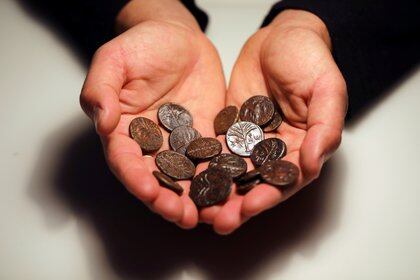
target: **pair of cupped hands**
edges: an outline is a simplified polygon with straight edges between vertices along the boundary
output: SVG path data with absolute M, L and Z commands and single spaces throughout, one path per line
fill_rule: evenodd
M 293 10 L 283 11 L 267 26 L 258 30 L 245 44 L 232 71 L 229 86 L 226 85 L 219 56 L 216 49 L 199 27 L 192 15 L 177 1 L 166 0 L 174 8 L 159 8 L 158 1 L 148 1 L 130 2 L 119 14 L 118 21 L 121 34 L 98 49 L 94 57 L 81 93 L 81 103 L 84 110 L 92 119 L 101 138 L 109 167 L 128 190 L 152 210 L 166 219 L 186 229 L 195 227 L 198 222 L 210 223 L 218 234 L 230 234 L 249 219 L 287 199 L 317 177 L 324 163 L 339 146 L 347 107 L 347 96 L 345 82 L 331 54 L 331 45 L 327 29 L 319 18 L 305 11 Z M 213 126 L 213 122 L 218 112 L 228 105 L 239 106 L 252 95 L 267 95 L 278 103 L 284 115 L 284 121 L 276 131 L 264 136 L 281 138 L 287 145 L 288 152 L 284 159 L 295 163 L 301 171 L 294 187 L 282 190 L 266 184 L 260 184 L 244 195 L 237 195 L 234 190 L 223 204 L 201 209 L 197 208 L 189 197 L 189 181 L 180 181 L 184 189 L 182 196 L 160 186 L 152 174 L 156 167 L 153 155 L 143 155 L 139 146 L 129 135 L 129 125 L 132 119 L 141 116 L 157 121 L 157 110 L 162 103 L 171 102 L 182 105 L 192 114 L 194 121 L 193 126 L 205 137 L 216 137 Z M 197 168 L 197 173 L 206 169 L 208 163 L 200 163 Z M 224 136 L 217 136 L 227 153 Z M 162 150 L 169 148 L 166 140 Z M 248 158 L 248 170 L 253 168 Z M 164 137 L 168 138 L 168 133 L 164 131 Z

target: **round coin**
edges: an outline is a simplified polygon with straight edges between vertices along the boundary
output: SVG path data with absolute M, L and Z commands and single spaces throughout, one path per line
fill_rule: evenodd
M 274 131 L 279 127 L 283 120 L 283 119 L 281 115 L 278 111 L 275 111 L 271 120 L 263 127 L 263 131 L 266 132 L 270 132 Z
M 238 184 L 236 187 L 236 192 L 239 194 L 243 195 L 250 191 L 252 189 L 258 184 L 262 181 L 261 180 L 260 178 L 255 178 L 255 179 L 248 181 L 242 184 Z
M 269 98 L 265 96 L 258 95 L 252 97 L 245 101 L 241 107 L 240 112 L 240 117 L 241 121 L 248 121 L 256 124 L 262 126 L 268 123 L 272 118 L 275 110 L 273 102 Z
M 241 156 L 249 156 L 251 153 L 255 145 L 264 139 L 264 135 L 262 129 L 257 125 L 250 122 L 242 121 L 238 122 L 231 126 L 227 132 L 226 137 L 227 144 L 229 148 L 232 152 Z
M 197 175 L 192 181 L 190 189 L 189 196 L 198 207 L 204 207 L 214 205 L 226 199 L 229 195 L 231 191 L 232 179 L 229 174 L 221 169 L 212 169 L 212 168 L 204 171 Z
M 258 167 L 265 163 L 265 162 L 279 159 L 285 156 L 287 152 L 286 144 L 281 140 L 277 138 L 268 138 L 256 144 L 252 152 L 250 157 L 253 164 Z
M 161 105 L 158 111 L 158 118 L 160 122 L 164 127 L 170 131 L 174 130 L 175 128 L 183 125 L 188 126 L 192 126 L 193 120 L 191 114 L 183 107 L 179 105 L 172 103 L 166 103 Z
M 298 167 L 294 164 L 288 161 L 280 160 L 276 160 L 274 161 L 268 161 L 259 168 L 261 175 L 262 179 L 266 182 L 272 185 L 277 186 L 287 186 L 291 185 L 295 182 L 299 175 L 299 171 Z
M 186 153 L 187 157 L 188 157 L 193 160 L 204 160 L 209 159 L 221 153 L 222 149 L 222 145 L 221 144 L 217 139 L 208 137 L 202 137 L 204 138 L 199 138 L 191 142 L 187 148 Z
M 194 176 L 195 172 L 195 167 L 193 163 L 185 156 L 179 153 L 172 151 L 167 150 L 159 153 L 156 157 L 155 161 L 158 168 L 165 174 L 175 179 L 179 180 L 188 179 Z
M 220 111 L 217 115 L 214 121 L 214 128 L 216 135 L 221 135 L 226 133 L 230 126 L 237 122 L 239 115 L 239 111 L 237 107 L 235 106 L 228 106 Z
M 129 129 L 130 135 L 139 145 L 144 153 L 150 153 L 159 150 L 163 143 L 163 136 L 161 131 L 157 124 L 151 120 L 143 117 L 137 117 L 130 122 Z
M 169 143 L 172 149 L 177 152 L 183 154 L 185 154 L 186 151 L 188 146 L 192 141 L 201 137 L 200 133 L 195 129 L 189 126 L 180 126 L 176 128 L 170 133 L 169 139 Z
M 232 178 L 236 178 L 241 176 L 246 173 L 247 168 L 247 164 L 245 160 L 237 155 L 224 153 L 217 156 L 212 159 L 209 164 L 209 168 L 220 168 L 224 170 L 229 173 Z
M 244 184 L 253 180 L 259 179 L 260 177 L 260 173 L 258 169 L 255 169 L 248 172 L 242 176 L 236 179 L 235 182 L 239 185 Z
M 182 195 L 183 191 L 183 189 L 179 184 L 174 181 L 168 176 L 158 171 L 153 171 L 152 173 L 159 182 L 161 186 L 171 190 L 178 194 L 178 195 Z

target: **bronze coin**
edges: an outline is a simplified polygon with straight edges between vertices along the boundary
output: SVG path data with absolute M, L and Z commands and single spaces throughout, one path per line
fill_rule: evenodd
M 180 185 L 174 181 L 168 176 L 158 171 L 153 171 L 152 173 L 158 181 L 162 187 L 164 187 L 173 191 L 179 195 L 181 196 L 183 192 L 183 188 Z
M 157 166 L 160 170 L 162 172 L 172 178 L 179 180 L 188 179 L 193 177 L 195 173 L 195 167 L 193 163 L 185 156 L 181 154 L 174 151 L 166 150 L 157 154 L 155 161 Z
M 212 159 L 209 164 L 209 168 L 219 168 L 223 169 L 227 172 L 229 173 L 232 178 L 236 178 L 241 176 L 246 173 L 247 168 L 247 164 L 245 160 L 237 155 L 224 153 L 217 156 Z
M 240 117 L 241 121 L 246 121 L 251 122 L 257 125 L 262 126 L 268 123 L 272 119 L 274 112 L 274 104 L 269 98 L 265 96 L 258 95 L 252 97 L 245 101 L 241 107 L 240 112 Z
M 280 113 L 276 110 L 275 111 L 271 120 L 263 127 L 263 131 L 266 132 L 270 132 L 274 131 L 279 127 L 283 120 L 283 119 Z
M 244 184 L 253 180 L 260 178 L 260 173 L 258 169 L 254 169 L 246 173 L 242 176 L 236 179 L 235 181 L 238 185 L 243 184 Z
M 176 128 L 170 133 L 169 139 L 169 143 L 172 149 L 177 152 L 183 154 L 185 154 L 186 151 L 188 146 L 192 141 L 201 137 L 201 134 L 195 129 L 189 126 L 180 126 Z
M 277 186 L 289 186 L 293 184 L 297 179 L 299 174 L 299 170 L 297 166 L 289 161 L 281 160 L 277 160 L 273 161 L 268 161 L 259 168 L 261 175 L 262 179 L 266 182 L 272 185 Z
M 248 181 L 242 184 L 237 184 L 236 188 L 236 192 L 239 194 L 243 195 L 250 191 L 252 189 L 258 184 L 262 181 L 261 180 L 260 178 L 255 178 L 255 179 Z
M 190 189 L 189 196 L 198 207 L 204 207 L 213 205 L 225 200 L 229 195 L 231 191 L 232 179 L 229 174 L 221 169 L 215 168 L 216 169 L 211 168 L 202 172 L 195 177 L 192 181 Z
M 239 115 L 239 111 L 237 107 L 235 106 L 228 106 L 220 111 L 217 115 L 214 121 L 214 128 L 216 135 L 219 135 L 226 134 L 227 130 L 236 122 L 238 121 Z
M 167 129 L 171 131 L 177 127 L 184 125 L 187 126 L 192 126 L 193 120 L 191 114 L 183 107 L 179 105 L 172 103 L 166 103 L 161 105 L 158 111 L 158 118 L 161 124 Z
M 253 163 L 257 168 L 263 164 L 268 161 L 275 160 L 279 159 L 285 156 L 287 152 L 286 144 L 281 140 L 277 138 L 268 138 L 255 145 L 250 157 Z
M 221 144 L 217 139 L 208 137 L 204 137 L 195 140 L 191 142 L 187 148 L 186 154 L 190 159 L 195 160 L 204 160 L 209 159 L 221 153 L 222 149 L 222 145 Z
M 130 135 L 139 145 L 144 153 L 150 153 L 159 150 L 163 143 L 163 136 L 161 131 L 157 124 L 151 120 L 143 117 L 137 117 L 130 122 L 129 129 Z

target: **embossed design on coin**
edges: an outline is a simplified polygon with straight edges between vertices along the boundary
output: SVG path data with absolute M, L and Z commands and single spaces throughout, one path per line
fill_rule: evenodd
M 189 146 L 187 147 L 186 154 L 190 159 L 195 160 L 202 160 L 209 159 L 221 153 L 222 149 L 222 145 L 221 144 L 217 139 L 208 137 L 202 137 L 204 138 L 199 138 L 191 142 Z
M 266 182 L 272 185 L 277 186 L 287 186 L 291 185 L 295 182 L 299 175 L 299 171 L 298 167 L 294 164 L 288 161 L 280 160 L 276 160 L 274 161 L 268 161 L 259 168 L 261 175 L 262 179 Z
M 268 123 L 272 119 L 274 112 L 274 105 L 272 101 L 268 97 L 260 95 L 257 95 L 250 98 L 243 103 L 240 110 L 240 117 L 241 121 L 248 121 L 256 124 L 262 126 Z
M 255 178 L 255 179 L 248 181 L 242 184 L 237 184 L 236 188 L 236 192 L 239 194 L 243 195 L 250 191 L 252 189 L 258 184 L 262 181 L 261 180 L 260 178 Z
M 179 105 L 172 103 L 166 103 L 161 105 L 158 111 L 158 118 L 160 122 L 164 127 L 170 131 L 182 125 L 188 126 L 192 126 L 193 120 L 191 114 L 183 107 Z
M 188 146 L 192 141 L 197 139 L 201 137 L 200 133 L 195 129 L 189 126 L 180 126 L 176 128 L 170 133 L 169 139 L 169 143 L 172 149 L 179 153 L 184 154 L 185 154 L 186 151 Z
M 280 113 L 276 110 L 273 115 L 272 119 L 263 127 L 263 131 L 266 132 L 271 132 L 276 130 L 281 124 L 283 120 L 283 119 Z
M 231 125 L 238 121 L 239 115 L 239 111 L 237 107 L 235 106 L 228 106 L 220 111 L 217 115 L 214 121 L 214 128 L 216 135 L 220 135 L 225 134 Z
M 195 167 L 193 163 L 185 156 L 174 151 L 165 150 L 159 153 L 156 157 L 155 161 L 158 168 L 165 174 L 175 179 L 179 180 L 188 179 L 194 176 L 195 172 Z
M 264 135 L 262 129 L 254 123 L 242 121 L 236 123 L 230 127 L 226 135 L 226 139 L 228 147 L 232 152 L 241 156 L 248 156 L 251 154 L 252 150 L 256 144 L 264 139 Z
M 261 166 L 263 164 L 268 161 L 275 160 L 279 159 L 285 156 L 287 151 L 285 143 L 281 139 L 275 138 L 268 138 L 256 144 L 252 152 L 250 157 L 253 164 L 257 167 Z
M 179 184 L 174 181 L 168 176 L 158 171 L 153 171 L 152 173 L 158 181 L 162 187 L 164 187 L 173 191 L 179 195 L 182 195 L 183 191 L 183 189 Z
M 143 117 L 137 117 L 130 122 L 129 129 L 130 135 L 139 145 L 144 153 L 150 153 L 159 150 L 163 143 L 163 136 L 161 131 L 157 124 L 151 120 Z
M 193 180 L 190 189 L 189 196 L 198 207 L 204 207 L 213 205 L 225 200 L 229 195 L 231 191 L 232 179 L 229 174 L 221 169 L 207 169 L 196 176 Z
M 209 168 L 219 168 L 223 169 L 227 172 L 229 173 L 232 178 L 236 178 L 241 176 L 245 173 L 247 169 L 247 165 L 246 161 L 242 158 L 234 154 L 229 154 L 225 153 L 219 155 L 211 160 L 209 164 Z

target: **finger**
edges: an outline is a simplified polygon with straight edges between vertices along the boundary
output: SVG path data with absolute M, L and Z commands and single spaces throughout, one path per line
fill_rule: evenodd
M 215 218 L 213 227 L 216 232 L 223 235 L 230 234 L 240 226 L 244 220 L 241 214 L 241 208 L 243 200 L 243 196 L 234 196 L 226 202 Z
M 341 136 L 344 124 L 344 121 L 347 109 L 347 96 L 345 82 L 337 68 L 336 71 L 332 71 L 327 75 L 317 80 L 314 86 L 313 93 L 308 108 L 307 133 L 303 141 L 300 151 L 300 165 L 308 183 L 318 177 L 323 164 L 338 147 L 341 141 Z
M 189 198 L 187 189 L 185 188 L 184 187 L 184 192 L 181 198 L 182 201 L 184 206 L 184 210 L 183 215 L 180 221 L 177 223 L 181 228 L 188 229 L 194 228 L 197 225 L 198 221 L 198 212 L 197 208 L 191 199 Z
M 180 222 L 184 214 L 184 207 L 183 203 L 178 195 L 172 191 L 168 189 L 160 187 L 159 192 L 157 198 L 153 201 L 152 206 L 153 210 L 159 214 L 164 218 L 169 221 L 174 222 Z
M 94 57 L 83 87 L 80 98 L 81 105 L 86 114 L 95 122 L 97 132 L 104 135 L 113 131 L 117 125 L 120 117 L 119 93 L 124 83 L 124 69 L 121 56 L 116 48 L 105 45 L 98 50 Z

